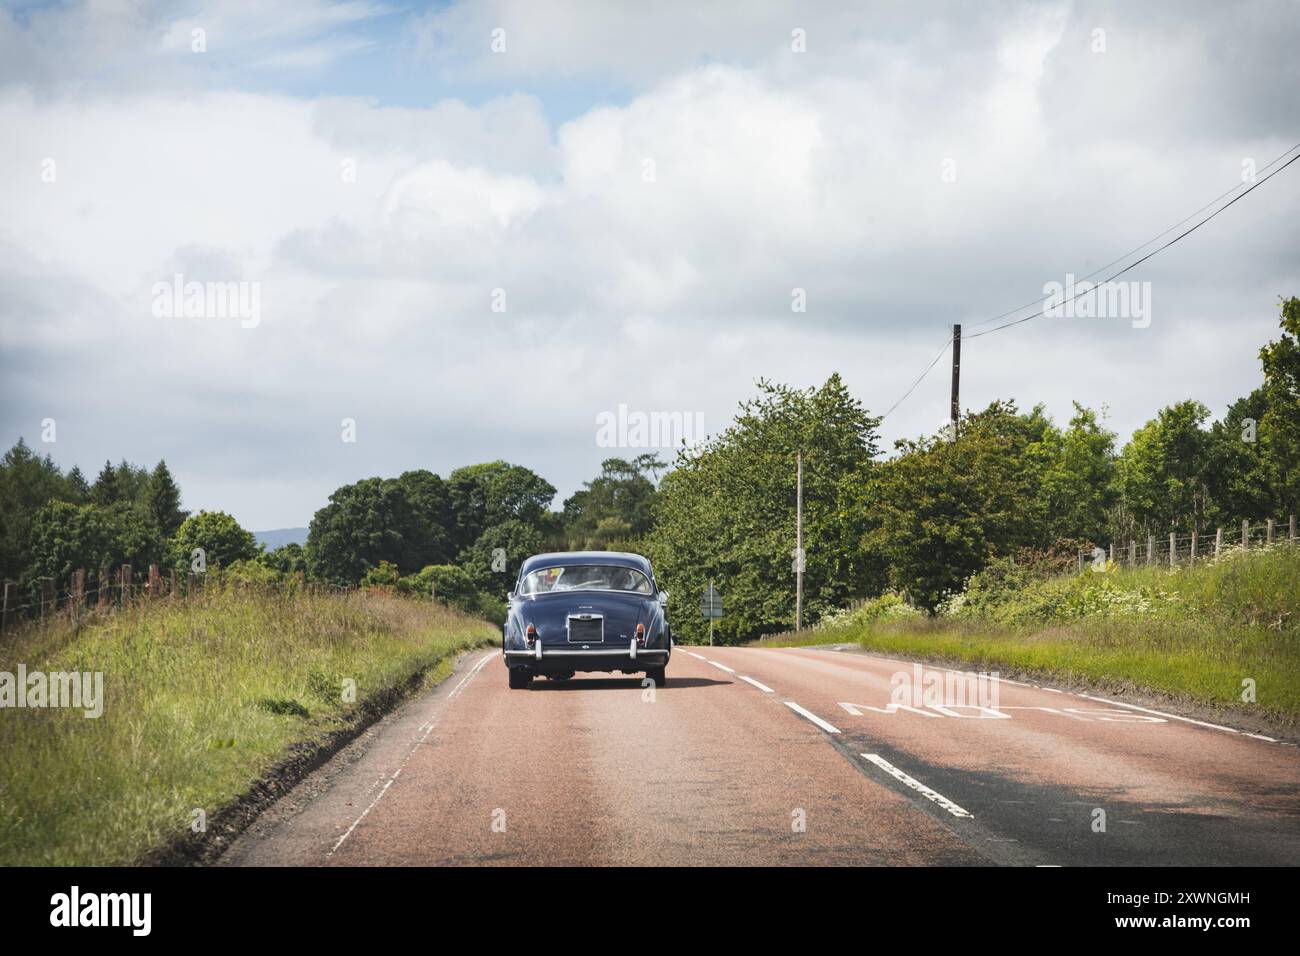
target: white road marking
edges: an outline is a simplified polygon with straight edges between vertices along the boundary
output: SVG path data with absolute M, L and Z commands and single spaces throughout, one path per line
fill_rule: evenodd
M 730 673 L 735 673 L 734 669 L 715 661 L 709 660 L 708 663 L 718 668 Z
M 428 739 L 436 725 L 436 718 L 432 718 L 418 728 L 424 731 L 423 735 L 413 739 L 413 744 L 401 764 L 389 777 L 376 797 L 352 823 L 328 852 L 327 858 L 332 857 L 362 821 L 371 811 L 388 791 L 418 748 Z M 483 667 L 487 662 L 495 657 L 495 653 L 488 653 L 479 659 L 465 676 L 452 690 L 447 696 L 445 703 L 449 703 L 461 692 L 466 685 Z
M 704 660 L 708 660 L 704 656 L 693 652 L 687 651 L 689 655 L 703 661 Z
M 1178 720 L 1195 725 L 1224 732 L 1235 734 L 1242 734 L 1270 742 L 1279 742 L 1275 739 L 1255 734 L 1248 734 L 1233 728 L 1197 720 L 1111 699 L 1100 698 L 1081 693 L 1076 695 L 1086 699 L 1135 710 L 1169 719 Z
M 787 706 L 827 732 L 838 735 L 841 731 L 826 721 L 814 714 L 793 701 L 784 701 L 785 705 Z
M 937 804 L 954 816 L 961 818 L 973 818 L 973 814 L 948 799 L 891 764 L 883 758 L 876 754 L 865 754 L 860 755 L 909 787 Z
M 744 675 L 738 675 L 739 679 L 743 680 L 764 692 L 769 693 L 773 693 L 772 689 L 758 681 Z

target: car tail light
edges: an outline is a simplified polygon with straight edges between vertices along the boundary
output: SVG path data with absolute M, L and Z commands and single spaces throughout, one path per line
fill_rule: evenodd
M 643 623 L 638 623 L 636 627 L 636 639 L 638 644 L 644 646 L 645 642 L 645 627 Z
M 527 625 L 526 632 L 526 640 L 529 645 L 533 644 L 537 637 L 537 632 L 535 626 L 531 623 Z

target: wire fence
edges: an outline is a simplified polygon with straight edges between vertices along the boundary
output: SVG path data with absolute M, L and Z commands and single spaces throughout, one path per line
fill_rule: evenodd
M 1243 521 L 1239 527 L 1217 528 L 1211 533 L 1148 535 L 1145 540 L 1131 539 L 1126 542 L 1112 542 L 1107 548 L 1099 547 L 1090 552 L 1078 551 L 1078 571 L 1090 568 L 1102 569 L 1109 566 L 1168 566 L 1190 565 L 1200 561 L 1213 560 L 1230 550 L 1245 550 L 1284 543 L 1291 545 L 1297 544 L 1297 517 L 1292 515 L 1283 523 L 1271 518 L 1260 524 Z
M 116 568 L 102 568 L 90 574 L 84 569 L 75 570 L 64 589 L 51 577 L 38 578 L 22 589 L 12 580 L 3 583 L 3 609 L 0 615 L 0 633 L 26 622 L 41 622 L 61 614 L 76 623 L 87 617 L 123 610 L 151 600 L 184 600 L 202 594 L 214 579 L 223 586 L 291 596 L 305 594 L 347 594 L 357 592 L 357 587 L 304 580 L 299 577 L 248 580 L 236 577 L 226 578 L 218 572 L 182 572 L 150 565 L 147 571 L 136 571 L 128 563 Z

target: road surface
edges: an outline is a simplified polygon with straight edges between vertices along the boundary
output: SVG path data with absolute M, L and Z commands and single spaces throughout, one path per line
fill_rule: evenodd
M 432 864 L 755 865 L 1251 865 L 1300 863 L 1300 751 L 1292 743 L 1093 694 L 1077 694 L 1020 683 L 958 681 L 950 671 L 942 697 L 924 696 L 930 666 L 826 649 L 679 648 L 674 649 L 667 686 L 656 691 L 636 678 L 589 676 L 509 691 L 499 650 L 464 657 L 452 678 L 382 721 L 259 818 L 219 859 L 223 865 L 427 865 Z

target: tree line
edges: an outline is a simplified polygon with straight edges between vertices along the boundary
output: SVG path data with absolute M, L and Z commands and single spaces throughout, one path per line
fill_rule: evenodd
M 1263 382 L 1214 421 L 1207 406 L 1191 398 L 1160 410 L 1121 447 L 1102 410 L 1079 406 L 1061 427 L 1038 405 L 1024 412 L 1010 399 L 962 415 L 957 431 L 896 442 L 892 455 L 882 457 L 879 423 L 834 374 L 820 387 L 799 389 L 762 380 L 726 430 L 678 453 L 671 469 L 655 454 L 606 459 L 599 473 L 554 510 L 555 487 L 529 468 L 503 460 L 460 467 L 444 478 L 426 469 L 361 480 L 337 489 L 312 519 L 307 543 L 265 550 L 227 513 L 182 511 L 181 492 L 164 461 L 151 469 L 107 462 L 93 482 L 33 452 L 22 439 L 0 459 L 0 574 L 34 594 L 43 576 L 65 582 L 76 568 L 158 565 L 189 569 L 195 547 L 216 567 L 430 596 L 494 619 L 524 557 L 544 550 L 634 550 L 651 556 L 662 585 L 678 596 L 673 629 L 688 638 L 705 632 L 693 603 L 710 579 L 722 589 L 726 612 L 716 628 L 722 640 L 738 641 L 789 628 L 793 622 L 796 455 L 804 460 L 805 615 L 808 622 L 854 601 L 893 591 L 924 610 L 934 608 L 992 560 L 1023 555 L 1071 560 L 1080 548 L 1171 532 L 1186 534 L 1297 511 L 1300 499 L 1300 298 L 1281 302 L 1280 336 L 1260 349 Z

